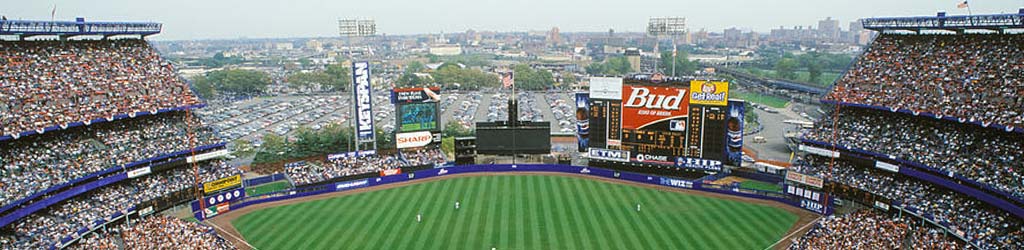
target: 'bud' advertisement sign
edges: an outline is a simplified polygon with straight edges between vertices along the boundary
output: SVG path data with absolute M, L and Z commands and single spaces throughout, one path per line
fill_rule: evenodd
M 642 129 L 646 126 L 667 120 L 676 119 L 684 119 L 688 114 L 688 108 L 690 99 L 686 88 L 639 86 L 628 86 L 623 86 L 622 97 L 622 129 Z

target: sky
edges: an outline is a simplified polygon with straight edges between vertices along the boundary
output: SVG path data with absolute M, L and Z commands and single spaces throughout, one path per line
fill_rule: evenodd
M 730 27 L 767 33 L 771 28 L 816 25 L 817 21 L 830 17 L 837 19 L 845 31 L 850 21 L 866 17 L 903 16 L 931 16 L 944 9 L 951 15 L 967 14 L 967 9 L 957 9 L 955 5 L 963 0 L 417 0 L 376 0 L 364 1 L 342 0 L 298 0 L 282 1 L 260 0 L 90 0 L 0 0 L 0 14 L 12 19 L 49 20 L 55 6 L 57 20 L 73 20 L 76 16 L 95 21 L 151 21 L 163 23 L 163 33 L 149 38 L 156 40 L 178 40 L 256 38 L 321 37 L 338 36 L 337 20 L 341 18 L 371 18 L 377 21 L 378 34 L 418 34 L 477 30 L 510 31 L 547 30 L 557 26 L 562 32 L 605 32 L 610 28 L 618 32 L 643 31 L 650 17 L 678 16 L 687 18 L 687 27 L 694 31 L 702 29 L 718 32 Z M 973 14 L 1014 13 L 1024 4 L 1024 0 L 969 0 Z

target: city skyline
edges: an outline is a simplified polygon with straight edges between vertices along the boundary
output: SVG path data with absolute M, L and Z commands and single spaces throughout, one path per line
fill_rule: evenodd
M 621 1 L 599 0 L 584 2 L 547 2 L 539 0 L 525 0 L 512 3 L 489 0 L 481 1 L 450 0 L 404 3 L 393 1 L 362 2 L 357 4 L 316 0 L 303 0 L 284 3 L 263 0 L 249 1 L 234 0 L 210 2 L 190 0 L 175 2 L 162 1 L 143 3 L 134 1 L 114 0 L 92 2 L 70 1 L 24 1 L 7 5 L 0 13 L 10 19 L 49 20 L 53 11 L 55 20 L 72 20 L 78 16 L 93 21 L 151 21 L 164 23 L 163 32 L 152 40 L 184 40 L 262 38 L 338 37 L 337 19 L 368 18 L 377 20 L 378 34 L 400 35 L 461 32 L 471 29 L 503 32 L 545 30 L 557 27 L 563 32 L 603 32 L 613 28 L 616 32 L 643 32 L 649 17 L 677 16 L 686 18 L 686 25 L 692 31 L 704 29 L 717 32 L 730 28 L 767 33 L 770 29 L 815 26 L 818 21 L 829 17 L 839 20 L 844 30 L 848 22 L 867 17 L 892 16 L 930 16 L 941 10 L 953 15 L 967 14 L 968 10 L 955 8 L 958 1 L 884 1 L 880 0 L 823 2 L 802 0 L 756 1 L 725 0 L 711 2 L 699 1 L 666 2 L 654 0 L 631 1 L 629 5 L 622 5 Z M 1024 1 L 971 2 L 973 14 L 1015 13 Z M 890 6 L 882 10 L 877 6 Z

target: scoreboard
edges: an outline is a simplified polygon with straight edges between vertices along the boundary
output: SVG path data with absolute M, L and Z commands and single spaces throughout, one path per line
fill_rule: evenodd
M 728 83 L 723 81 L 694 80 L 686 81 L 669 81 L 657 82 L 646 79 L 623 79 L 619 98 L 595 98 L 591 95 L 590 124 L 590 147 L 625 151 L 629 152 L 629 162 L 665 166 L 712 171 L 719 171 L 724 163 L 739 164 L 730 160 L 730 154 L 737 148 L 729 148 L 732 131 L 727 124 L 736 120 L 736 115 L 742 122 L 742 113 L 732 111 L 732 104 L 728 99 Z M 607 91 L 608 87 L 600 86 L 595 87 L 593 81 L 590 87 Z

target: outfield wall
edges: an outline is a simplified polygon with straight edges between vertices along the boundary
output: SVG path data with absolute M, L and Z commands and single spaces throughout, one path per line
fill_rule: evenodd
M 441 176 L 471 173 L 504 172 L 549 172 L 574 174 L 612 179 L 617 179 L 640 183 L 684 189 L 703 191 L 756 199 L 777 201 L 795 207 L 823 215 L 829 215 L 833 212 L 831 199 L 827 200 L 825 204 L 791 195 L 732 187 L 724 188 L 713 185 L 705 185 L 700 182 L 605 169 L 601 168 L 563 165 L 539 164 L 497 164 L 495 165 L 475 165 L 428 169 L 395 175 L 305 186 L 300 189 L 287 190 L 264 195 L 231 201 L 213 205 L 217 207 L 217 212 L 214 216 L 252 205 L 335 192 L 403 182 L 421 179 L 427 179 Z M 203 211 L 193 210 L 193 216 L 200 221 L 207 219 Z

